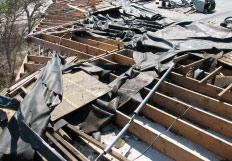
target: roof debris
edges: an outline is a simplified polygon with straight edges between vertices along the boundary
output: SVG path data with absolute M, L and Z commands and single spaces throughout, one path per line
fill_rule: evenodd
M 100 0 L 71 0 L 55 0 L 46 10 L 41 21 L 28 36 L 28 41 L 36 46 L 36 55 L 26 55 L 14 84 L 2 90 L 0 96 L 0 160 L 4 161 L 13 160 L 105 160 L 212 160 L 216 161 L 225 160 L 232 160 L 232 60 L 232 30 L 227 26 L 230 22 L 228 15 L 230 11 L 217 15 L 217 8 L 214 0 L 194 0 L 194 2 L 173 0 L 154 1 Z M 206 13 L 199 13 L 205 11 L 211 15 L 211 22 L 205 21 Z M 192 15 L 186 15 L 186 8 L 191 9 Z M 227 24 L 220 26 L 218 20 Z M 198 12 L 192 12 L 193 5 Z M 161 7 L 171 9 L 162 11 Z M 194 18 L 199 15 L 199 22 Z

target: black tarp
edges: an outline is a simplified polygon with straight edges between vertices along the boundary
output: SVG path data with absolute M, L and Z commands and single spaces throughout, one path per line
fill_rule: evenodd
M 169 25 L 176 22 L 167 18 L 166 18 L 159 14 L 149 10 L 141 10 L 134 7 L 129 4 L 128 2 L 124 1 L 118 1 L 114 4 L 122 7 L 122 8 L 95 15 L 90 14 L 87 16 L 88 24 L 85 25 L 86 30 L 90 33 L 96 34 L 110 38 L 125 41 L 123 42 L 128 42 L 136 38 L 140 35 L 147 32 L 147 31 L 151 31 L 154 32 L 164 28 Z
M 28 137 L 21 128 L 21 122 L 22 120 L 36 133 L 41 136 L 44 132 L 44 131 L 48 124 L 50 117 L 50 113 L 54 107 L 60 103 L 62 98 L 62 79 L 61 62 L 60 57 L 56 56 L 49 61 L 46 66 L 41 72 L 37 80 L 34 85 L 28 93 L 20 104 L 20 106 L 18 110 L 9 122 L 8 126 L 4 128 L 0 136 L 0 151 L 1 157 L 7 157 L 7 159 L 16 160 L 32 160 L 35 151 L 28 142 L 27 137 Z
M 134 4 L 124 0 L 117 0 L 114 4 L 121 7 L 121 9 L 111 12 L 106 12 L 101 14 L 88 16 L 89 23 L 86 27 L 87 31 L 91 34 L 99 35 L 119 40 L 125 42 L 125 47 L 131 49 L 142 52 L 151 52 L 159 55 L 161 61 L 173 56 L 180 52 L 197 51 L 204 50 L 206 51 L 215 48 L 223 50 L 232 50 L 232 30 L 218 26 L 211 23 L 200 21 L 190 21 L 186 20 L 182 22 L 177 22 L 176 20 L 172 20 L 161 15 L 156 11 L 152 9 L 147 8 L 140 5 Z

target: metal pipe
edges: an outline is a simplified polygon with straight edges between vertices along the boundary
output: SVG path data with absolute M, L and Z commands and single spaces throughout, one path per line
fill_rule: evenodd
M 134 119 L 135 116 L 138 115 L 138 114 L 142 108 L 147 102 L 152 95 L 163 81 L 167 76 L 171 70 L 175 67 L 176 63 L 175 60 L 173 63 L 160 79 L 148 94 L 145 98 L 140 104 L 134 112 L 134 113 L 130 120 L 127 124 L 120 132 L 113 141 L 113 142 L 106 147 L 99 155 L 95 160 L 96 161 L 102 156 L 105 154 L 107 154 L 119 139 L 123 136 L 125 132 L 129 129 L 130 125 Z

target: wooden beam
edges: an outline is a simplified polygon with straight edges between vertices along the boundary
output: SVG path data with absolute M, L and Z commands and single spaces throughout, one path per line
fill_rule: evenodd
M 88 12 L 84 10 L 80 8 L 79 8 L 76 6 L 69 4 L 68 5 L 69 7 L 79 11 L 83 13 L 84 13 Z
M 101 37 L 95 37 L 85 34 L 83 34 L 82 37 L 94 40 L 103 42 L 109 44 L 114 45 L 112 46 L 117 46 L 118 48 L 118 45 L 120 49 L 124 48 L 124 43 L 120 41 L 112 40 L 114 39 L 109 39 Z
M 217 74 L 221 71 L 223 67 L 221 66 L 219 67 L 212 72 L 207 75 L 206 77 L 199 81 L 200 84 L 204 83 L 209 80 L 214 78 L 216 74 Z
M 182 102 L 178 100 L 165 95 L 158 92 L 156 92 L 150 97 L 150 102 L 154 103 L 168 110 L 169 111 L 179 115 L 183 114 L 184 111 L 189 108 L 191 109 L 185 114 L 185 118 L 186 118 L 198 124 L 211 129 L 225 136 L 232 138 L 232 122 L 221 117 L 219 117 L 213 114 L 198 108 L 190 108 L 192 106 L 190 105 Z M 145 87 L 141 92 L 141 94 L 144 98 L 150 91 L 150 89 L 149 89 Z M 114 74 L 110 73 L 109 82 L 111 82 L 117 78 L 118 76 Z M 197 85 L 198 85 L 198 81 L 194 80 Z
M 55 20 L 56 21 L 44 19 L 40 22 L 43 23 L 54 23 L 65 24 L 69 22 L 69 21 Z
M 232 89 L 232 82 L 230 85 L 218 94 L 219 97 L 223 96 L 223 95 L 231 89 Z
M 87 140 L 96 146 L 103 150 L 104 148 L 105 150 L 106 145 L 105 145 L 94 139 L 88 135 L 83 132 L 79 130 L 73 126 L 69 124 L 67 124 L 67 127 L 78 135 Z M 120 160 L 126 161 L 130 161 L 128 159 L 118 153 L 111 149 L 109 152 L 109 154 L 110 154 L 116 158 Z
M 183 114 L 186 109 L 190 108 L 186 114 L 185 113 L 185 118 L 186 118 L 204 127 L 206 127 L 219 133 L 225 136 L 232 138 L 232 122 L 221 117 L 219 117 L 206 111 L 202 110 L 198 108 L 191 108 L 191 105 L 184 103 L 183 102 L 170 97 L 165 95 L 158 92 L 156 92 L 151 96 L 150 101 L 150 102 L 154 103 L 171 112 L 179 115 Z M 146 96 L 150 91 L 150 89 L 146 88 L 140 92 L 143 94 L 141 95 Z
M 199 67 L 203 65 L 203 63 L 205 60 L 206 59 L 203 59 L 196 61 L 187 65 L 183 65 L 178 69 L 176 70 L 182 74 L 185 74 L 191 70 L 191 68 L 195 67 L 195 66 Z
M 88 45 L 96 47 L 104 50 L 109 51 L 117 50 L 118 48 L 118 46 L 116 46 L 109 44 L 103 42 L 90 39 L 80 37 L 74 36 L 72 37 L 74 41 L 77 41 L 81 43 L 88 44 Z
M 180 145 L 181 144 L 176 144 L 176 141 L 164 135 L 161 135 L 156 141 L 153 145 L 153 147 L 160 151 L 171 158 L 175 160 L 182 161 L 187 161 L 191 160 L 192 161 L 207 160 L 207 159 L 192 151 L 184 146 Z M 153 139 L 158 135 L 159 135 L 159 132 L 153 129 L 146 127 L 141 123 L 136 120 L 134 120 L 131 124 L 129 130 L 130 132 L 148 144 L 152 143 Z M 115 120 L 116 124 L 122 127 L 123 127 L 129 122 L 130 118 L 124 114 L 118 111 L 117 110 Z
M 60 136 L 69 142 L 72 142 L 72 140 L 70 136 L 62 129 L 60 128 L 58 131 Z
M 41 63 L 44 64 L 48 62 L 46 61 L 48 61 L 52 58 L 48 57 L 40 56 L 28 55 L 28 61 L 32 61 L 37 63 Z
M 36 152 L 40 158 L 41 160 L 42 161 L 48 161 L 43 155 L 42 157 L 42 153 L 41 155 L 37 150 Z
M 156 107 L 149 104 L 148 104 L 143 107 L 143 108 L 141 112 L 142 114 L 151 119 L 159 124 L 168 128 L 172 123 L 174 120 L 175 122 L 172 127 L 172 130 L 195 142 L 213 152 L 221 156 L 230 160 L 232 160 L 232 143 L 231 143 L 216 136 L 196 126 L 176 117 L 165 112 L 161 110 Z
M 189 57 L 189 54 L 185 54 L 174 58 L 173 60 L 174 62 L 178 62 Z
M 111 54 L 103 57 L 105 58 L 103 59 L 106 59 L 114 62 L 117 63 L 125 65 L 127 65 L 131 66 L 136 64 L 134 60 L 131 58 L 121 55 L 114 53 Z
M 21 88 L 24 93 L 27 94 L 28 92 L 28 90 L 22 86 Z
M 66 157 L 72 161 L 77 161 L 79 160 L 75 158 L 68 150 L 63 147 L 64 146 L 60 144 L 52 135 L 47 132 L 46 131 L 45 135 L 59 150 L 64 154 L 65 154 Z
M 24 65 L 24 64 L 28 62 L 28 55 L 26 55 L 22 64 L 18 73 L 18 75 L 17 75 L 15 80 L 17 81 L 18 80 L 21 78 L 21 73 L 24 73 L 25 72 Z
M 183 76 L 183 75 L 174 72 L 170 72 L 172 73 L 169 73 L 168 77 L 171 81 L 173 83 L 183 87 L 200 93 L 220 100 L 220 101 L 224 101 L 230 103 L 232 103 L 232 93 L 228 92 L 223 95 L 224 96 L 219 97 L 218 94 L 219 93 L 224 89 L 219 87 L 206 83 L 208 84 L 199 84 L 198 81 L 192 78 Z
M 20 90 L 21 92 L 21 87 L 24 86 L 24 87 L 26 86 L 35 80 L 35 76 L 39 73 L 39 71 L 35 71 L 37 72 L 33 73 L 27 77 L 21 80 L 12 86 L 8 89 L 8 94 L 12 97 L 14 97 Z
M 85 44 L 79 43 L 75 41 L 63 38 L 62 39 L 59 37 L 51 35 L 41 34 L 43 35 L 41 35 L 44 40 L 54 43 L 58 43 L 59 45 L 59 43 L 64 46 L 74 49 L 79 51 L 84 52 L 91 55 L 96 56 L 103 54 L 105 54 L 107 51 L 94 47 L 90 46 Z
M 62 138 L 61 136 L 54 132 L 53 135 L 55 138 L 56 139 L 60 142 L 71 152 L 82 161 L 89 161 L 85 156 L 74 147 L 69 143 Z
M 39 70 L 41 68 L 42 68 L 43 65 L 38 64 L 26 63 L 24 65 L 25 71 L 28 70 L 29 72 L 33 72 Z
M 45 25 L 50 27 L 51 26 L 55 26 L 62 25 L 62 23 L 48 22 L 41 22 L 40 25 Z M 39 25 L 38 27 L 40 27 Z
M 84 18 L 84 16 L 76 17 L 77 18 L 70 17 L 72 18 L 67 17 L 63 17 L 54 15 L 48 15 L 47 14 L 46 19 L 56 20 L 60 20 L 64 21 L 63 20 L 72 22 L 70 21 L 78 21 L 76 20 L 80 19 Z
M 133 53 L 134 51 L 127 49 L 123 49 L 125 50 L 121 50 L 116 52 L 117 54 L 125 56 L 133 59 Z
M 52 26 L 43 25 L 39 25 L 36 27 L 43 29 L 50 28 Z
M 53 43 L 34 37 L 29 37 L 30 41 L 36 43 L 38 45 L 40 45 L 53 50 L 58 51 L 58 48 L 60 52 L 67 56 L 78 56 L 78 59 L 89 59 L 93 57 L 93 56 L 90 55 L 67 47 Z
M 219 115 L 223 116 L 232 120 L 232 105 L 215 99 L 196 92 L 190 90 L 165 81 L 166 82 L 161 83 L 161 84 L 158 89 L 160 91 L 163 93 L 167 94 L 170 96 L 175 97 L 184 101 L 185 102 L 201 108 L 212 112 Z M 159 81 L 157 80 L 157 78 L 155 82 Z

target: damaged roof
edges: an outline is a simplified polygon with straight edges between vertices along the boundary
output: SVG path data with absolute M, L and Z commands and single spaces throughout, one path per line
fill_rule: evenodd
M 162 1 L 158 4 L 154 1 L 126 1 L 122 0 L 88 1 L 75 0 L 71 1 L 57 0 L 48 7 L 41 21 L 28 36 L 28 40 L 36 45 L 36 55 L 26 55 L 23 63 L 14 84 L 1 91 L 0 102 L 0 124 L 2 128 L 0 138 L 0 160 L 55 160 L 187 160 L 232 160 L 232 95 L 231 91 L 232 85 L 232 35 L 231 28 L 219 26 L 230 13 L 230 9 L 226 7 L 222 11 L 223 2 L 216 1 L 216 11 L 205 13 L 197 12 L 187 5 L 178 5 L 173 2 L 173 8 L 160 8 Z M 128 127 L 128 131 L 113 143 L 122 130 Z M 105 147 L 110 145 L 115 146 L 111 149 Z M 101 158 L 96 158 L 102 153 Z M 137 109 L 141 106 L 141 111 Z

